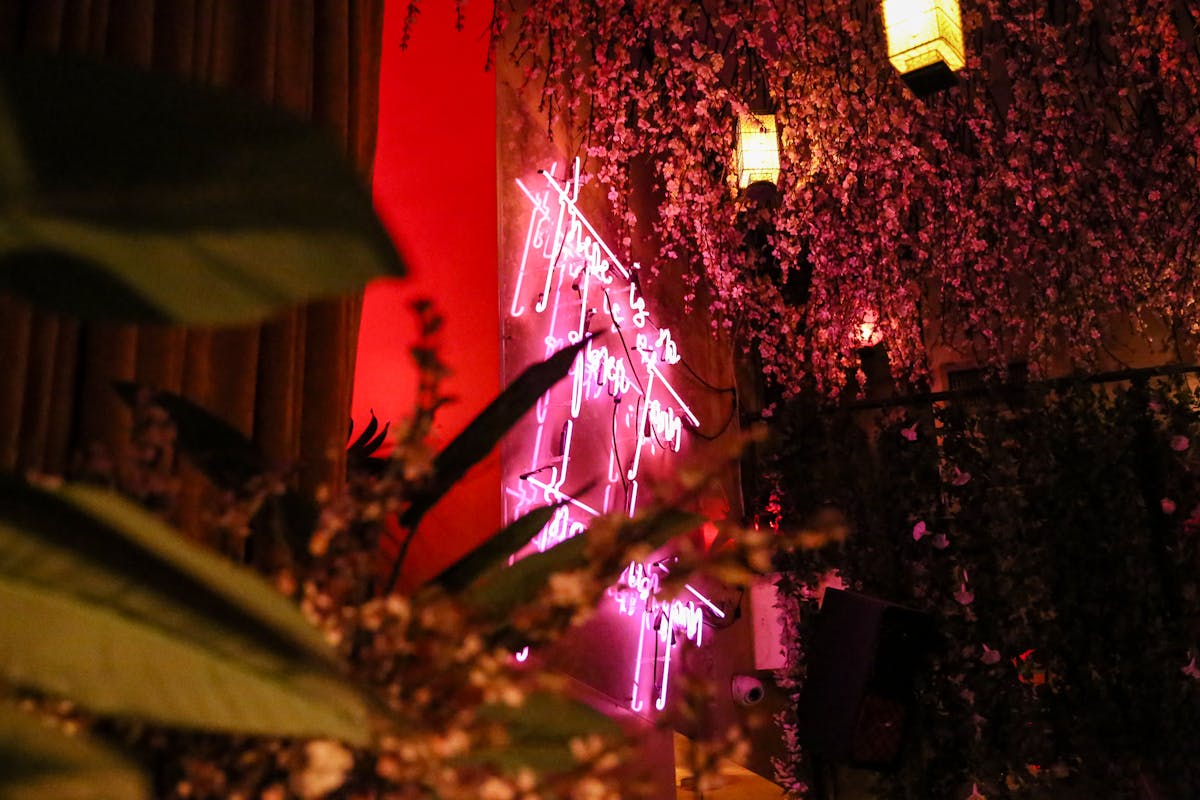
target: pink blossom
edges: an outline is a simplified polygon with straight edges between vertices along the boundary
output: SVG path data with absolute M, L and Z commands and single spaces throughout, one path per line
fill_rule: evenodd
M 1162 511 L 1164 514 L 1169 515 L 1174 514 L 1177 508 L 1175 503 L 1171 498 L 1164 497 L 1160 502 Z
M 987 645 L 983 643 L 983 654 L 980 659 L 983 664 L 988 665 L 998 664 L 1001 658 L 999 651 L 991 648 Z
M 1184 521 L 1183 529 L 1185 533 L 1192 534 L 1200 533 L 1200 505 L 1197 505 L 1192 511 L 1188 519 Z
M 937 550 L 945 550 L 949 545 L 948 537 L 944 533 L 939 533 L 934 536 L 932 540 L 932 544 Z
M 971 794 L 964 800 L 987 800 L 986 796 L 979 792 L 977 784 L 973 784 Z
M 903 438 L 910 442 L 917 440 L 917 423 L 913 423 L 910 427 L 902 428 L 900 432 Z
M 1196 680 L 1200 680 L 1200 668 L 1197 668 L 1196 657 L 1193 655 L 1187 665 L 1181 668 L 1181 672 L 1188 677 Z
M 958 469 L 960 468 L 955 467 L 950 480 L 951 484 L 957 487 L 967 484 L 971 479 L 971 472 Z
M 819 391 L 836 395 L 858 355 L 863 308 L 873 308 L 888 325 L 888 360 L 896 376 L 929 377 L 921 308 L 911 287 L 929 285 L 946 331 L 974 331 L 990 361 L 1087 359 L 1113 315 L 1166 314 L 1190 329 L 1200 323 L 1200 285 L 1182 263 L 1191 250 L 1198 197 L 1193 86 L 1200 86 L 1200 60 L 1180 57 L 1177 31 L 1164 38 L 1146 14 L 1113 15 L 1101 38 L 1119 56 L 1087 73 L 1064 61 L 1064 42 L 1091 41 L 1094 0 L 1080 0 L 1081 14 L 1060 23 L 1046 15 L 1026 16 L 1018 4 L 984 3 L 996 25 L 1028 43 L 1004 56 L 1011 96 L 1001 116 L 985 91 L 961 98 L 948 129 L 942 114 L 910 101 L 883 51 L 866 37 L 851 4 L 833 4 L 819 16 L 765 10 L 776 3 L 581 3 L 559 0 L 531 3 L 509 24 L 516 42 L 491 49 L 513 54 L 539 107 L 546 109 L 553 127 L 579 135 L 624 229 L 653 226 L 663 260 L 695 252 L 701 267 L 683 281 L 684 298 L 703 285 L 712 287 L 712 309 L 726 330 L 741 321 L 769 376 L 791 395 L 813 378 Z M 790 301 L 773 281 L 762 281 L 763 256 L 745 245 L 745 204 L 729 192 L 728 176 L 706 166 L 729 158 L 733 116 L 750 109 L 720 77 L 747 56 L 759 62 L 761 79 L 778 103 L 783 169 L 769 259 L 778 264 L 807 261 L 812 271 L 807 303 Z M 664 195 L 645 221 L 629 209 L 633 155 L 644 152 Z M 1133 110 L 1145 84 L 1163 109 L 1161 130 L 1149 129 Z M 954 221 L 953 232 L 915 223 L 920 208 Z M 967 156 L 946 132 L 968 130 L 978 157 Z M 1095 255 L 1085 278 L 1078 273 L 1078 249 L 1073 240 Z M 628 69 L 631 51 L 653 55 L 639 70 Z M 547 48 L 547 41 L 590 42 L 591 46 Z M 987 319 L 993 315 L 1006 323 L 1003 333 Z M 1164 146 L 1145 148 L 1148 135 Z
M 1190 444 L 1190 441 L 1188 437 L 1183 435 L 1176 435 L 1171 438 L 1169 445 L 1173 451 L 1180 452 L 1187 450 Z
M 973 602 L 974 596 L 965 583 L 962 583 L 959 590 L 954 593 L 954 598 L 959 604 L 964 606 L 969 605 Z
M 912 530 L 912 534 L 914 541 L 918 541 L 927 534 L 926 522 L 922 521 L 918 521 L 914 526 Z

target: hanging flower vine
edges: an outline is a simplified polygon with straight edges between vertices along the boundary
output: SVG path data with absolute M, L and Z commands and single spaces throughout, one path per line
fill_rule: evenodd
M 995 366 L 1027 360 L 1036 372 L 1055 358 L 1080 366 L 1095 362 L 1115 321 L 1127 321 L 1145 337 L 1165 338 L 1179 356 L 1193 355 L 1200 319 L 1196 245 L 1200 135 L 1200 59 L 1196 33 L 1200 10 L 1167 0 L 1082 2 L 1051 12 L 1044 2 L 988 0 L 963 3 L 968 62 L 956 87 L 922 103 L 911 95 L 888 63 L 878 5 L 791 0 L 711 0 L 702 4 L 654 0 L 532 0 L 516 12 L 500 1 L 492 26 L 497 47 L 523 70 L 526 91 L 536 93 L 551 129 L 568 130 L 605 187 L 632 248 L 635 218 L 627 200 L 647 167 L 657 202 L 653 225 L 661 259 L 689 264 L 692 288 L 685 300 L 711 306 L 722 326 L 761 361 L 763 371 L 789 395 L 811 382 L 835 395 L 858 364 L 863 319 L 874 318 L 897 378 L 917 382 L 927 374 L 929 348 L 942 345 Z M 730 191 L 727 177 L 738 114 L 774 110 L 783 131 L 777 207 L 768 210 Z
M 794 702 L 778 716 L 788 756 L 776 760 L 776 780 L 795 797 L 805 797 L 809 771 L 797 714 L 822 591 L 834 575 L 849 588 L 934 615 L 942 640 L 917 671 L 908 747 L 900 770 L 878 777 L 877 797 L 1000 798 L 1191 797 L 1200 781 L 1192 751 L 1200 730 L 1200 582 L 1200 462 L 1192 442 L 1200 425 L 1200 399 L 1186 383 L 1162 380 L 1140 388 L 1081 384 L 1048 391 L 1032 389 L 1015 402 L 995 399 L 962 401 L 883 415 L 868 436 L 850 411 L 822 412 L 798 402 L 782 409 L 777 423 L 787 431 L 767 460 L 778 485 L 768 491 L 779 507 L 781 528 L 809 527 L 832 507 L 848 521 L 847 545 L 779 556 L 781 603 L 788 644 L 788 666 L 777 679 Z

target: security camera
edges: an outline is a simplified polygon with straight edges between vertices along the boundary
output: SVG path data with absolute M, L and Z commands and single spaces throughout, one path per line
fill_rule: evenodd
M 734 701 L 743 706 L 752 706 L 762 701 L 765 695 L 765 691 L 762 682 L 755 676 L 744 674 L 734 674 L 731 681 L 731 692 Z

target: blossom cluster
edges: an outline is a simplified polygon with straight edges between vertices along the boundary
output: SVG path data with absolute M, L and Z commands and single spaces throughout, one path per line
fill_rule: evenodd
M 722 324 L 759 356 L 765 373 L 791 394 L 812 383 L 835 394 L 858 365 L 865 319 L 886 346 L 895 378 L 914 382 L 926 376 L 930 349 L 940 347 L 994 366 L 1026 360 L 1033 369 L 1094 363 L 1119 326 L 1192 354 L 1200 323 L 1195 236 L 1200 197 L 1200 53 L 1196 45 L 1200 11 L 1168 0 L 1100 0 L 1054 7 L 1035 0 L 979 0 L 962 3 L 968 60 L 955 88 L 919 102 L 890 66 L 878 4 L 715 0 L 707 3 L 533 0 L 512 20 L 497 12 L 497 46 L 523 70 L 526 90 L 537 93 L 551 126 L 577 139 L 625 229 L 625 248 L 633 247 L 635 216 L 628 202 L 651 176 L 658 257 L 690 265 L 690 302 L 710 304 Z M 781 173 L 773 205 L 730 191 L 729 176 L 737 117 L 747 112 L 774 112 L 781 127 Z
M 205 413 L 194 407 L 182 423 L 179 397 L 131 390 L 135 439 L 122 455 L 110 457 L 96 450 L 80 467 L 80 478 L 118 488 L 168 517 L 179 517 L 181 496 L 197 488 L 206 498 L 193 535 L 235 560 L 254 565 L 320 629 L 355 683 L 373 700 L 374 746 L 357 750 L 333 740 L 284 740 L 197 733 L 94 720 L 50 700 L 44 709 L 66 729 L 106 731 L 151 764 L 158 795 L 167 798 L 318 798 L 333 795 L 361 800 L 439 797 L 496 800 L 604 800 L 655 795 L 635 757 L 637 739 L 624 739 L 616 725 L 573 701 L 570 682 L 538 666 L 537 647 L 551 645 L 588 618 L 605 597 L 623 566 L 649 558 L 648 534 L 686 533 L 700 518 L 679 509 L 694 506 L 713 475 L 705 470 L 681 471 L 674 486 L 664 481 L 636 519 L 617 514 L 599 518 L 578 541 L 584 552 L 538 580 L 508 581 L 507 553 L 492 553 L 492 570 L 464 585 L 437 579 L 408 593 L 398 590 L 396 577 L 412 537 L 423 531 L 403 521 L 437 477 L 427 438 L 437 411 L 445 402 L 441 382 L 446 370 L 436 347 L 440 318 L 428 302 L 414 304 L 420 336 L 413 349 L 420 373 L 413 417 L 390 428 L 393 447 L 388 459 L 360 459 L 343 490 L 305 498 L 289 486 L 288 472 L 265 467 L 246 440 L 242 459 L 205 460 L 212 437 L 197 436 L 195 426 Z M 715 534 L 719 546 L 700 547 L 697 537 L 682 536 L 672 548 L 673 570 L 660 586 L 665 598 L 681 594 L 696 571 L 741 586 L 768 568 L 778 535 L 722 524 Z M 720 758 L 746 749 L 742 730 L 710 730 L 702 716 L 715 687 L 692 680 L 665 717 L 702 733 L 693 752 L 693 771 L 700 786 Z M 204 469 L 208 480 L 184 492 L 178 469 L 183 458 Z M 515 654 L 531 645 L 536 653 L 525 662 Z M 370 439 L 378 426 L 374 421 L 363 438 Z

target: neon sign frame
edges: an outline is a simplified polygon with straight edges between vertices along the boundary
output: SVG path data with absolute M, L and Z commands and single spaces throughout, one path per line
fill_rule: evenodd
M 682 359 L 671 329 L 654 324 L 641 291 L 638 263 L 624 264 L 579 207 L 580 174 L 578 158 L 565 178 L 556 177 L 557 164 L 539 171 L 533 181 L 515 180 L 529 212 L 520 256 L 504 302 L 506 361 L 512 348 L 523 362 L 545 358 L 592 333 L 606 333 L 589 341 L 576 358 L 565 381 L 538 400 L 531 429 L 508 448 L 504 490 L 505 520 L 511 522 L 538 506 L 561 503 L 550 522 L 515 557 L 546 550 L 585 532 L 592 518 L 618 511 L 634 516 L 643 480 L 683 449 L 687 433 L 701 424 L 675 384 L 672 372 Z M 626 584 L 640 568 L 642 576 L 667 569 L 660 561 L 652 566 L 630 564 L 617 587 L 610 589 L 622 613 L 638 618 L 638 643 L 633 668 L 631 709 L 639 711 L 645 707 L 644 655 L 648 639 L 654 636 L 663 655 L 653 661 L 654 707 L 664 709 L 671 670 L 671 650 L 682 639 L 701 645 L 706 613 L 724 614 L 691 585 L 692 599 L 660 601 L 655 591 L 639 597 L 635 610 Z M 516 655 L 520 662 L 528 657 L 527 649 Z

